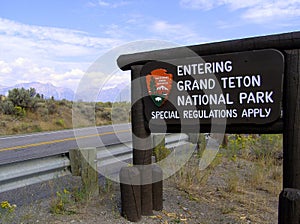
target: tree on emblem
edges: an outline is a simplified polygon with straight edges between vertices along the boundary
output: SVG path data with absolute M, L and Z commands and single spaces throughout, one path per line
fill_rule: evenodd
M 151 77 L 150 84 L 150 88 L 151 94 L 157 94 L 157 90 L 155 81 L 154 77 Z

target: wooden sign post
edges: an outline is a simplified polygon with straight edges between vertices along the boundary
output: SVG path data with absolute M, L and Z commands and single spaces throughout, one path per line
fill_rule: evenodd
M 155 132 L 210 132 L 213 120 L 222 126 L 222 120 L 226 120 L 225 133 L 283 133 L 283 190 L 279 197 L 279 210 L 278 223 L 292 224 L 300 223 L 300 147 L 299 143 L 300 135 L 300 32 L 289 33 L 213 43 L 131 54 L 127 55 L 121 55 L 118 59 L 118 65 L 123 70 L 131 70 L 133 83 L 132 88 L 133 102 L 132 111 L 133 151 L 133 162 L 138 168 L 141 178 L 141 183 L 148 183 L 141 186 L 141 213 L 145 215 L 152 214 L 153 207 L 150 181 L 152 174 L 147 165 L 151 164 L 151 143 L 149 139 L 150 131 Z M 197 130 L 193 129 L 195 122 L 199 122 L 202 127 Z M 122 204 L 128 204 L 124 200 Z M 121 193 L 126 194 L 125 190 Z
M 136 165 L 140 171 L 141 175 L 141 215 L 152 215 L 152 206 L 153 208 L 152 199 L 152 172 L 151 168 L 152 158 L 152 153 L 150 133 L 145 127 L 144 114 L 143 116 L 144 106 L 142 100 L 140 97 L 142 93 L 143 89 L 141 86 L 140 80 L 135 80 L 140 77 L 140 72 L 141 66 L 133 66 L 131 69 L 132 79 L 132 87 L 131 91 L 132 95 L 132 102 L 134 102 L 132 106 L 131 113 L 132 124 L 133 142 L 133 165 Z
M 284 117 L 283 142 L 283 153 L 284 157 L 283 164 L 283 190 L 280 195 L 279 202 L 279 224 L 300 223 L 300 146 L 299 142 L 300 138 L 300 50 L 298 46 L 298 49 L 285 51 L 285 57 L 286 63 L 283 105 Z

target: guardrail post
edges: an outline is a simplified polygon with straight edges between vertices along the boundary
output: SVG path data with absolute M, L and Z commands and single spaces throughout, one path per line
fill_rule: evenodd
M 69 155 L 71 168 L 71 172 L 73 176 L 81 176 L 81 167 L 80 163 L 81 157 L 80 150 L 78 149 L 73 149 L 69 150 Z
M 190 142 L 194 144 L 198 144 L 199 142 L 198 143 L 199 139 L 199 133 L 188 133 L 189 139 Z
M 201 133 L 188 133 L 189 138 L 189 142 L 190 142 L 197 145 L 196 149 L 199 155 L 201 155 L 204 150 L 206 147 L 206 141 L 205 134 Z
M 80 149 L 70 150 L 71 171 L 74 176 L 81 176 L 83 187 L 86 192 L 87 193 L 93 196 L 95 196 L 99 195 L 98 177 L 97 166 L 97 152 L 96 148 L 83 148 L 85 149 Z

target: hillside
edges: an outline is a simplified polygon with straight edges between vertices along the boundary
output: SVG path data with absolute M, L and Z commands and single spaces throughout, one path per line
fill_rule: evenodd
M 0 135 L 8 135 L 29 133 L 45 131 L 52 131 L 56 130 L 69 129 L 73 128 L 72 113 L 75 112 L 76 120 L 76 127 L 98 126 L 112 123 L 112 116 L 115 123 L 121 123 L 128 122 L 129 110 L 129 103 L 124 102 L 111 104 L 110 102 L 104 103 L 100 102 L 94 103 L 85 103 L 83 102 L 74 104 L 72 101 L 64 100 L 57 100 L 34 98 L 34 108 L 21 108 L 18 106 L 12 106 L 11 111 L 9 110 L 6 114 L 4 110 L 8 110 L 6 101 L 0 101 Z

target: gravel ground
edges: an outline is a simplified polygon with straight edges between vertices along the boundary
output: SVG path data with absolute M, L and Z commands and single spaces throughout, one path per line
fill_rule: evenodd
M 109 224 L 120 224 L 131 223 L 121 216 L 120 215 L 120 201 L 119 193 L 116 186 L 115 193 L 117 194 L 107 194 L 103 197 L 94 198 L 75 207 L 69 206 L 67 210 L 76 210 L 75 214 L 51 214 L 49 211 L 49 204 L 51 204 L 51 199 L 44 199 L 30 205 L 25 205 L 19 208 L 16 214 L 19 217 L 14 217 L 15 220 L 7 220 L 8 222 L 15 223 L 46 223 L 57 224 L 76 223 L 94 224 L 98 223 Z M 152 216 L 143 216 L 139 223 L 197 223 L 201 224 L 216 223 L 237 223 L 232 218 L 222 216 L 221 211 L 217 209 L 210 203 L 204 200 L 200 203 L 195 200 L 190 199 L 188 194 L 182 191 L 180 191 L 171 186 L 164 186 L 164 207 L 163 211 L 154 211 Z
M 204 185 L 198 187 L 192 191 L 184 190 L 180 190 L 172 178 L 164 182 L 164 207 L 163 211 L 154 212 L 153 216 L 143 217 L 139 223 L 182 223 L 215 224 L 248 224 L 252 223 L 259 224 L 272 224 L 277 223 L 278 194 L 262 187 L 251 187 L 245 178 L 252 164 L 246 161 L 237 162 L 233 162 L 226 160 L 215 167 Z M 120 193 L 119 184 L 112 183 L 109 190 L 103 192 L 98 196 L 86 201 L 67 204 L 65 214 L 54 214 L 50 213 L 50 206 L 57 197 L 55 196 L 57 191 L 62 192 L 64 188 L 70 189 L 80 185 L 80 179 L 73 177 L 68 177 L 47 184 L 31 186 L 21 190 L 17 190 L 0 195 L 0 201 L 7 200 L 18 205 L 15 211 L 0 220 L 2 224 L 11 223 L 49 223 L 54 224 L 79 223 L 92 224 L 96 223 L 107 224 L 120 224 L 131 223 L 120 215 Z M 233 169 L 238 172 L 239 180 L 238 187 L 233 191 L 226 190 L 227 186 L 226 179 L 228 175 L 228 171 Z

